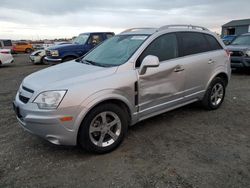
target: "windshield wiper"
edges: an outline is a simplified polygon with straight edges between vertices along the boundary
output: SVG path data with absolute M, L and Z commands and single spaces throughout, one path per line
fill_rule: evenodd
M 106 67 L 110 67 L 110 66 L 103 64 L 95 62 L 90 60 L 83 59 L 80 61 L 84 61 L 88 63 L 86 64 L 90 64 L 95 66 Z

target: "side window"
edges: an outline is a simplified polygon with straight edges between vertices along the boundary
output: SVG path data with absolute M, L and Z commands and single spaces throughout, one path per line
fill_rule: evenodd
M 190 32 L 182 32 L 178 33 L 178 35 L 180 37 L 181 45 L 181 56 L 192 55 L 192 54 L 196 54 L 208 51 L 210 50 L 210 48 L 209 44 L 205 38 L 202 33 Z
M 210 46 L 211 51 L 214 50 L 224 49 L 222 47 L 217 40 L 217 38 L 216 40 L 213 36 L 206 34 L 204 34 L 204 35 L 208 42 Z
M 6 46 L 12 46 L 11 40 L 5 40 L 4 42 L 3 40 L 3 45 Z
M 109 33 L 107 34 L 106 35 L 107 39 L 108 39 L 114 36 L 115 35 Z
M 102 36 L 103 35 L 97 34 L 93 34 L 92 36 L 91 34 L 90 40 L 89 38 L 88 44 L 92 44 L 96 45 L 103 41 Z
M 140 56 L 137 61 L 136 63 L 136 67 L 139 67 L 144 58 L 148 55 L 153 55 L 158 57 L 160 62 L 178 57 L 178 51 L 177 38 L 175 34 L 166 34 L 161 36 L 156 39 L 150 44 L 149 45 Z

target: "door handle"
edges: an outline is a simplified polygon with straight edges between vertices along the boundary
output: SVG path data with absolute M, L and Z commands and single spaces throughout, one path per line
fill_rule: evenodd
M 174 68 L 174 72 L 180 72 L 185 70 L 182 65 L 177 65 L 175 69 Z
M 213 64 L 215 61 L 211 59 L 209 59 L 208 64 Z

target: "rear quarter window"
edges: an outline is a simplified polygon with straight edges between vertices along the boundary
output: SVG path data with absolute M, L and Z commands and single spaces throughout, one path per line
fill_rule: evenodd
M 216 38 L 211 35 L 205 34 L 204 35 L 210 46 L 210 49 L 211 51 L 215 50 L 224 49 L 222 47 L 217 40 L 218 39 L 214 39 Z
M 180 55 L 183 56 L 195 54 L 201 53 L 205 52 L 210 51 L 210 46 L 208 42 L 202 33 L 194 32 L 181 32 L 177 34 L 181 44 L 180 52 Z

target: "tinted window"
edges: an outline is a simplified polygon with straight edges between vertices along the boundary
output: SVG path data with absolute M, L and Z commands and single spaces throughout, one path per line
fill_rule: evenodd
M 182 33 L 178 33 L 182 46 L 181 51 L 181 55 L 183 56 L 200 53 L 205 52 L 210 50 L 210 47 L 206 39 L 203 35 L 204 34 L 192 32 L 180 32 Z
M 5 40 L 4 42 L 3 40 L 3 45 L 6 46 L 12 46 L 12 44 L 11 40 Z
M 17 45 L 29 45 L 26 43 L 17 43 Z
M 211 51 L 214 50 L 222 49 L 221 45 L 220 45 L 216 39 L 212 36 L 210 35 L 204 34 L 204 35 L 208 42 L 210 46 L 210 49 Z
M 154 40 L 145 50 L 141 55 L 137 61 L 136 67 L 139 67 L 144 58 L 148 55 L 153 55 L 158 57 L 160 62 L 178 57 L 178 50 L 177 39 L 175 34 L 166 34 L 164 35 L 163 35 Z

